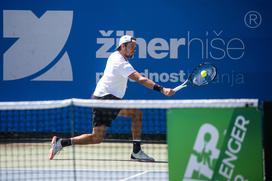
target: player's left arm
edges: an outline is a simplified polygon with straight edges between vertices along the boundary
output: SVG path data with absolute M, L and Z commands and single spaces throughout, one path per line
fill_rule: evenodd
M 129 78 L 148 88 L 151 89 L 156 90 L 162 93 L 167 96 L 171 96 L 176 92 L 172 90 L 173 89 L 163 87 L 157 84 L 151 80 L 141 75 L 139 72 L 136 71 L 134 72 L 133 73 L 129 75 Z

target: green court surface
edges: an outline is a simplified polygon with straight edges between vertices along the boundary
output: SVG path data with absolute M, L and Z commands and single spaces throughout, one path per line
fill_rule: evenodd
M 39 143 L 29 142 L 25 143 L 5 143 L 0 144 L 0 157 L 1 161 L 0 180 L 83 180 L 162 180 L 168 180 L 167 144 L 146 144 L 142 145 L 142 149 L 151 156 L 155 158 L 156 162 L 138 162 L 130 160 L 130 155 L 132 148 L 132 143 L 103 143 L 96 145 L 90 145 L 67 147 L 60 152 L 53 160 L 48 160 L 48 153 L 50 145 L 50 142 L 43 142 Z

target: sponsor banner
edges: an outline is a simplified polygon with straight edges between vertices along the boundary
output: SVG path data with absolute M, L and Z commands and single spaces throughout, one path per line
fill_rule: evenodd
M 131 4 L 126 1 L 122 0 L 117 3 L 113 1 L 40 1 L 30 0 L 26 1 L 10 0 L 1 2 L 0 7 L 0 50 L 1 54 L 0 69 L 0 101 L 35 100 L 61 99 L 74 97 L 79 98 L 89 98 L 102 75 L 106 64 L 107 57 L 114 51 L 120 37 L 125 34 L 134 35 L 137 39 L 137 47 L 135 55 L 131 63 L 138 72 L 166 87 L 175 87 L 186 79 L 189 73 L 196 65 L 207 61 L 216 65 L 218 69 L 218 75 L 216 79 L 211 85 L 200 88 L 188 88 L 170 98 L 157 93 L 133 82 L 129 81 L 125 99 L 185 99 L 220 98 L 255 98 L 272 100 L 272 88 L 262 82 L 270 82 L 271 73 L 270 48 L 271 40 L 270 35 L 272 31 L 268 21 L 271 17 L 271 1 L 265 0 L 256 4 L 255 0 L 219 2 L 214 0 L 200 2 L 169 0 L 148 1 L 140 0 Z
M 169 177 L 171 181 L 250 181 L 263 180 L 263 164 L 262 149 L 261 126 L 261 113 L 255 108 L 192 108 L 188 109 L 172 109 L 168 111 L 167 116 L 169 171 Z

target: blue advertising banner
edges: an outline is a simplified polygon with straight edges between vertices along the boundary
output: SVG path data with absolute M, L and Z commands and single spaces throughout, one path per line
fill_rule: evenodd
M 97 82 L 103 73 L 107 58 L 114 50 L 119 38 L 124 34 L 134 35 L 137 39 L 137 48 L 136 53 L 131 63 L 139 72 L 165 87 L 175 87 L 185 80 L 192 69 L 202 62 L 210 62 L 218 67 L 218 76 L 211 85 L 199 88 L 188 87 L 170 98 L 129 81 L 125 99 L 190 99 L 223 98 L 258 98 L 262 100 L 272 100 L 271 72 L 270 47 L 272 29 L 269 21 L 272 15 L 271 10 L 271 2 L 267 0 L 215 1 L 189 1 L 171 0 L 145 1 L 141 0 L 130 3 L 126 1 L 62 1 L 6 0 L 1 1 L 0 26 L 1 35 L 0 42 L 1 59 L 0 68 L 0 101 L 61 99 L 74 97 L 79 98 L 89 98 L 94 90 Z

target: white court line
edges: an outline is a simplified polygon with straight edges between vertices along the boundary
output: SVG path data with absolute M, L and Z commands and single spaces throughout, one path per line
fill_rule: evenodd
M 120 181 L 126 181 L 131 179 L 145 174 L 151 171 L 145 171 L 140 173 L 139 173 L 126 178 L 119 180 Z
M 83 171 L 100 172 L 143 172 L 143 170 L 114 170 L 116 169 L 103 170 L 103 168 L 99 169 L 79 168 L 81 169 L 65 168 L 48 168 L 50 167 L 44 168 L 23 168 L 17 167 L 11 168 L 11 167 L 9 168 L 0 168 L 0 171 L 32 171 L 75 171 Z M 149 170 L 146 172 L 163 172 L 167 173 L 167 170 Z

